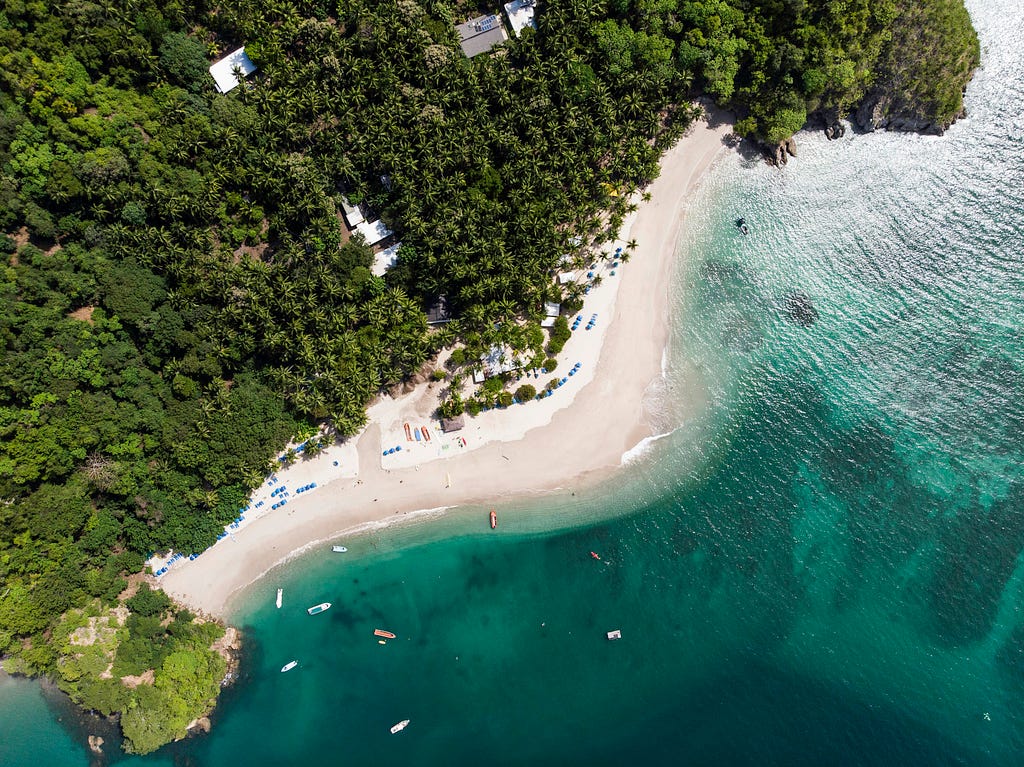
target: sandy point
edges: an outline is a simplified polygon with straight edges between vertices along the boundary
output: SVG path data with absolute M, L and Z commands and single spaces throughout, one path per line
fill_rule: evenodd
M 577 330 L 563 353 L 566 369 L 579 361 L 578 373 L 552 397 L 467 419 L 462 442 L 441 433 L 429 413 L 430 394 L 420 390 L 369 409 L 370 425 L 341 452 L 306 461 L 278 474 L 274 485 L 288 487 L 288 504 L 254 518 L 194 560 L 180 562 L 161 578 L 161 587 L 184 603 L 208 613 L 223 614 L 233 596 L 275 566 L 312 544 L 376 522 L 399 519 L 415 510 L 472 504 L 507 505 L 511 497 L 543 493 L 603 478 L 621 465 L 623 455 L 652 433 L 650 413 L 645 409 L 645 393 L 662 375 L 662 361 L 669 334 L 670 287 L 688 201 L 707 171 L 726 148 L 732 125 L 716 114 L 710 122 L 700 121 L 662 158 L 660 175 L 646 190 L 650 195 L 625 222 L 619 241 L 635 240 L 636 246 L 629 261 L 588 295 L 583 316 L 600 315 L 592 331 Z M 406 421 L 429 428 L 431 440 L 421 439 L 418 454 L 403 432 Z M 410 446 L 401 461 L 382 460 L 382 449 L 395 442 Z M 300 494 L 294 491 L 313 482 L 317 487 Z

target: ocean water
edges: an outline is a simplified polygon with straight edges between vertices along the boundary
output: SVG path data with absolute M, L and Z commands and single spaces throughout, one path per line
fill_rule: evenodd
M 722 160 L 692 204 L 678 285 L 668 382 L 658 393 L 668 434 L 603 486 L 528 504 L 499 504 L 499 531 L 488 530 L 485 509 L 469 509 L 354 539 L 344 557 L 315 551 L 252 587 L 235 615 L 249 642 L 239 684 L 225 692 L 210 733 L 140 760 L 109 753 L 108 763 L 159 765 L 523 764 L 838 765 L 1018 765 L 1024 763 L 1024 232 L 1024 6 L 1016 0 L 969 0 L 983 43 L 983 67 L 968 91 L 969 116 L 943 136 L 800 136 L 798 157 L 781 171 L 735 153 Z M 83 733 L 98 728 L 33 682 L 0 679 L 0 765 L 89 765 Z M 680 392 L 698 390 L 708 405 L 681 425 L 674 419 Z M 814 306 L 814 324 L 796 321 L 793 305 Z M 308 617 L 304 608 L 327 599 L 335 605 L 324 615 Z M 398 638 L 379 646 L 373 628 L 394 630 Z M 744 237 L 732 223 L 741 215 L 752 230 Z M 402 718 L 412 723 L 397 736 L 387 730 Z M 285 608 L 272 606 L 278 586 L 285 588 Z M 284 675 L 277 669 L 294 658 L 300 667 Z M 624 638 L 609 643 L 603 634 L 617 627 Z

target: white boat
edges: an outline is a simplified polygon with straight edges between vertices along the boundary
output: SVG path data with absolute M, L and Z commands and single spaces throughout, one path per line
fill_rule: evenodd
M 297 661 L 293 660 L 284 665 L 281 669 L 281 673 L 289 671 L 296 667 L 298 665 Z
M 327 610 L 331 607 L 331 603 L 325 602 L 314 606 L 307 609 L 307 613 L 310 615 L 315 615 L 323 612 Z
M 406 719 L 401 721 L 390 728 L 390 733 L 395 734 L 401 731 L 406 728 L 410 724 L 410 720 Z
M 332 548 L 332 552 L 337 553 L 344 553 L 348 551 L 346 547 L 339 545 L 333 545 Z
M 281 608 L 283 600 L 283 589 L 278 587 L 276 598 L 276 606 L 279 610 Z
M 617 640 L 621 638 L 621 630 L 616 629 L 616 630 L 609 631 L 606 635 L 608 640 Z

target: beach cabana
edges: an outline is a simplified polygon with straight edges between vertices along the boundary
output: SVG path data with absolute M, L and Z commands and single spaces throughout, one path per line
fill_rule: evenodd
M 552 327 L 560 313 L 560 303 L 545 302 L 545 319 L 540 323 L 542 328 Z
M 235 73 L 238 68 L 244 78 L 258 69 L 245 53 L 244 46 L 230 53 L 209 67 L 209 71 L 215 82 L 216 90 L 221 93 L 227 93 L 239 85 L 239 80 Z
M 441 419 L 441 428 L 443 433 L 448 433 L 460 430 L 464 428 L 464 419 L 461 415 L 454 418 L 447 418 Z
M 517 37 L 521 36 L 521 31 L 527 27 L 536 28 L 535 17 L 535 12 L 536 0 L 514 0 L 503 5 L 510 24 L 514 33 Z
M 500 17 L 495 15 L 479 16 L 456 26 L 463 52 L 469 58 L 490 51 L 493 47 L 509 39 Z
M 394 233 L 381 219 L 371 222 L 364 221 L 355 226 L 355 231 L 363 235 L 367 245 L 372 246 L 390 236 Z

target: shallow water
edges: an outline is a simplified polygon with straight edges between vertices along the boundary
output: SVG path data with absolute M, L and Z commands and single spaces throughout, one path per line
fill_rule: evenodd
M 250 644 L 240 684 L 225 694 L 212 735 L 168 748 L 145 764 L 554 764 L 639 762 L 730 765 L 1016 765 L 1024 748 L 1024 629 L 1020 618 L 1024 537 L 1024 332 L 1024 8 L 1011 0 L 969 2 L 983 40 L 984 64 L 968 94 L 969 117 L 940 138 L 896 135 L 799 138 L 799 157 L 780 171 L 732 154 L 718 166 L 693 204 L 685 247 L 692 255 L 679 283 L 676 329 L 664 408 L 681 387 L 705 387 L 708 411 L 675 431 L 604 487 L 521 507 L 499 506 L 499 532 L 487 529 L 486 510 L 462 510 L 428 523 L 376 532 L 350 542 L 346 556 L 316 551 L 254 586 L 238 614 Z M 45 764 L 87 764 L 87 755 L 66 730 L 67 711 L 45 701 L 36 684 L 6 681 L 0 687 L 0 765 L 37 765 L 45 742 Z M 805 295 L 818 314 L 810 327 L 792 319 L 792 295 Z M 308 617 L 304 608 L 328 598 L 335 606 L 322 616 Z M 399 637 L 380 647 L 371 633 L 379 626 Z M 387 728 L 406 717 L 413 723 L 394 737 Z M 285 587 L 285 608 L 272 607 L 276 587 Z M 732 224 L 739 215 L 752 227 L 746 238 Z M 284 676 L 277 669 L 292 658 L 301 665 Z M 603 638 L 614 627 L 624 632 L 619 643 Z

